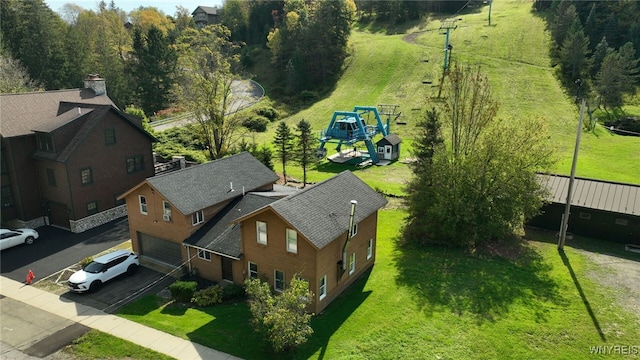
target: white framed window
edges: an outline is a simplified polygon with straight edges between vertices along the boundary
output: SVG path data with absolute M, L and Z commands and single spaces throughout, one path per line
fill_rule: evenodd
M 326 298 L 326 283 L 327 277 L 325 274 L 319 281 L 319 287 L 318 292 L 319 296 L 319 300 L 322 300 L 325 296 Z
M 297 253 L 297 232 L 294 230 L 290 229 L 286 229 L 286 235 L 287 251 L 293 253 Z
M 264 245 L 267 245 L 267 226 L 266 222 L 256 221 L 257 242 Z
M 274 273 L 274 289 L 279 292 L 280 292 L 284 291 L 285 283 L 285 279 L 284 272 L 279 270 L 275 270 Z
M 249 274 L 249 278 L 258 278 L 258 265 L 250 261 L 248 263 Z
M 353 237 L 357 234 L 358 228 L 358 224 L 356 223 L 354 223 L 352 228 L 351 231 L 351 237 Z
M 148 209 L 146 199 L 147 198 L 143 195 L 139 195 L 139 203 L 140 213 L 146 215 L 148 214 Z
M 373 251 L 373 239 L 369 239 L 368 241 L 367 250 L 367 260 L 368 260 L 372 257 Z
M 211 261 L 211 252 L 204 250 L 198 250 L 198 256 L 199 258 L 207 261 Z
M 203 211 L 201 210 L 192 214 L 192 224 L 195 225 L 202 223 L 204 220 L 204 218 Z
M 171 214 L 172 216 L 171 206 L 168 202 L 164 201 L 163 202 L 163 220 L 166 221 L 171 221 Z
M 355 268 L 356 256 L 355 252 L 351 254 L 349 260 L 349 275 L 351 275 L 355 272 Z

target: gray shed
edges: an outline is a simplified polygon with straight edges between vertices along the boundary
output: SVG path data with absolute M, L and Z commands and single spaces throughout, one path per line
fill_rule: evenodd
M 379 158 L 385 160 L 395 160 L 399 158 L 400 151 L 400 147 L 401 139 L 395 134 L 389 134 L 377 142 L 377 150 Z

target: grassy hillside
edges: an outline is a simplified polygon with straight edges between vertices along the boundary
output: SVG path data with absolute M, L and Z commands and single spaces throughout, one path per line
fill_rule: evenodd
M 454 47 L 452 54 L 454 60 L 469 64 L 478 64 L 489 77 L 494 92 L 501 105 L 499 116 L 516 120 L 530 116 L 546 118 L 560 160 L 553 171 L 567 175 L 570 171 L 579 113 L 571 94 L 566 94 L 556 79 L 548 55 L 549 38 L 543 20 L 533 12 L 530 1 L 495 2 L 492 11 L 492 26 L 487 25 L 487 7 L 480 12 L 460 15 L 457 29 L 450 31 L 450 42 Z M 404 35 L 390 35 L 360 31 L 352 32 L 353 54 L 336 88 L 329 96 L 310 107 L 285 119 L 292 127 L 301 119 L 309 120 L 317 133 L 327 126 L 334 110 L 352 110 L 354 105 L 398 104 L 408 125 L 393 125 L 391 130 L 403 139 L 401 158 L 409 157 L 413 127 L 423 108 L 438 104 L 433 98 L 437 92 L 436 85 L 442 73 L 444 37 L 438 30 L 441 24 L 439 20 L 433 19 L 423 27 L 411 29 L 412 37 L 409 42 Z M 595 133 L 583 133 L 577 170 L 579 176 L 634 183 L 640 182 L 640 138 L 624 137 L 610 134 L 600 127 Z M 390 166 L 361 169 L 354 171 L 371 185 L 392 193 L 401 193 L 403 180 L 411 176 L 407 166 L 398 162 Z M 324 160 L 310 175 L 311 181 L 318 181 L 337 171 L 355 168 L 337 166 Z M 257 143 L 272 142 L 274 125 L 267 133 L 256 136 Z M 286 171 L 295 177 L 301 178 L 302 170 L 291 164 Z M 432 80 L 434 85 L 423 85 L 423 79 Z M 631 104 L 630 109 L 637 108 L 638 104 Z

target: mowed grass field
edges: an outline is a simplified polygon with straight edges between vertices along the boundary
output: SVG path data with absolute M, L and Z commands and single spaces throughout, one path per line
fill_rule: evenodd
M 553 172 L 569 175 L 575 142 L 579 111 L 572 94 L 565 93 L 554 75 L 555 70 L 548 55 L 550 39 L 543 20 L 533 11 L 531 1 L 499 1 L 493 4 L 491 27 L 487 23 L 488 7 L 473 12 L 459 14 L 456 28 L 450 31 L 450 42 L 453 46 L 452 59 L 464 64 L 478 65 L 489 78 L 495 97 L 500 103 L 499 117 L 517 121 L 526 117 L 541 117 L 545 119 L 559 159 Z M 334 91 L 327 97 L 307 108 L 284 119 L 292 128 L 302 119 L 309 121 L 317 135 L 328 125 L 334 111 L 351 111 L 355 105 L 374 106 L 381 104 L 397 104 L 407 125 L 392 124 L 391 131 L 403 138 L 400 159 L 410 157 L 414 126 L 425 108 L 439 105 L 436 97 L 443 64 L 445 35 L 440 33 L 441 20 L 432 19 L 425 24 L 409 29 L 413 39 L 407 41 L 406 34 L 390 35 L 361 28 L 352 32 L 351 43 L 353 54 L 347 61 L 347 66 Z M 614 135 L 600 127 L 594 132 L 582 132 L 576 176 L 640 184 L 640 138 Z M 394 194 L 402 194 L 403 181 L 411 175 L 407 165 L 400 162 L 384 167 L 375 166 L 357 170 L 352 166 L 338 166 L 323 160 L 308 174 L 311 181 L 322 180 L 343 169 L 350 169 L 372 186 Z M 272 125 L 266 133 L 255 135 L 257 144 L 272 143 L 276 125 Z M 294 164 L 287 166 L 287 173 L 298 179 L 302 179 L 302 170 Z M 629 112 L 637 111 L 640 101 L 637 96 L 627 108 Z M 327 144 L 330 155 L 336 145 Z M 431 80 L 433 84 L 423 84 L 423 80 Z M 359 149 L 366 150 L 362 142 Z M 275 170 L 283 171 L 279 164 Z

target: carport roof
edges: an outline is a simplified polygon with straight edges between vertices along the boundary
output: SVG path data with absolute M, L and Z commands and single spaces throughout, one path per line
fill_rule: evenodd
M 573 185 L 572 206 L 576 206 L 636 216 L 640 216 L 640 185 L 611 182 L 576 177 Z M 549 190 L 551 194 L 549 200 L 555 203 L 566 204 L 567 191 L 570 177 L 561 175 L 553 175 L 539 174 L 540 182 L 545 185 Z
M 241 251 L 240 224 L 231 223 L 238 218 L 252 212 L 277 200 L 277 198 L 272 198 L 249 193 L 249 194 L 235 199 L 230 203 L 190 237 L 184 241 L 185 244 L 212 251 L 218 254 L 227 256 L 235 259 L 239 259 L 241 255 Z

